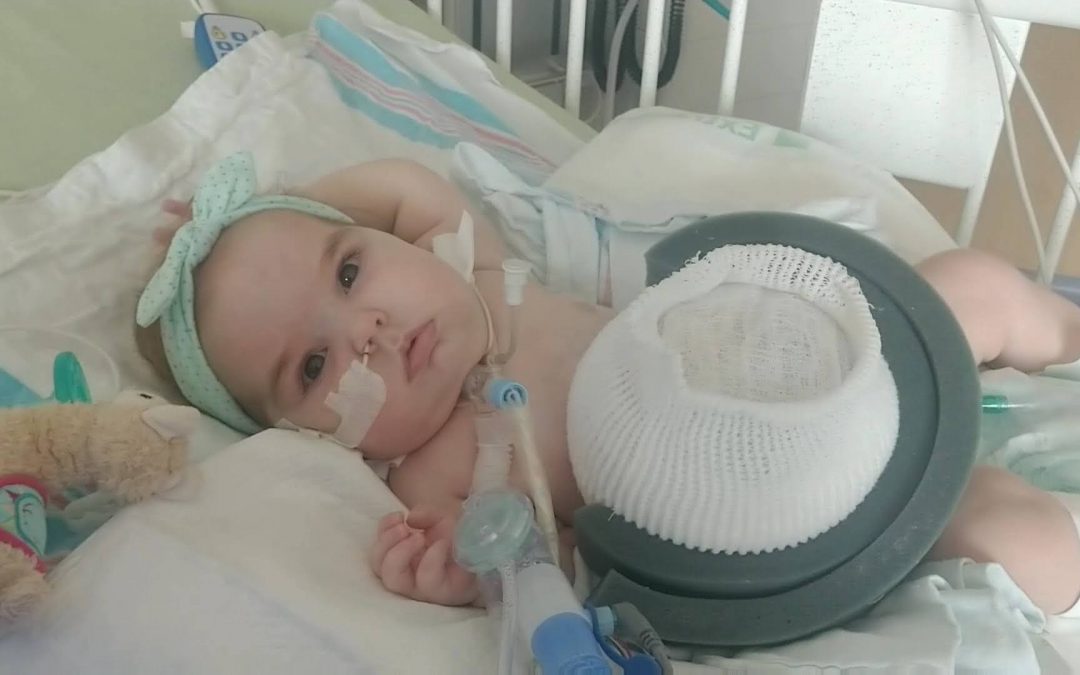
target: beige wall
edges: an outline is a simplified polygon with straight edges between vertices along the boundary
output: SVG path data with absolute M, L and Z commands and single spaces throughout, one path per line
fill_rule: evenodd
M 1032 27 L 1022 63 L 1057 135 L 1067 161 L 1071 161 L 1080 138 L 1080 31 L 1036 25 Z M 976 247 L 997 252 L 1026 269 L 1035 269 L 1036 259 L 1032 239 L 1014 176 L 1007 145 L 1003 140 L 999 146 L 980 216 L 974 243 Z M 1021 160 L 1039 223 L 1043 226 L 1044 239 L 1054 217 L 1064 186 L 1064 179 L 1042 134 L 1034 113 L 1018 83 L 1014 92 L 1012 108 Z M 964 192 L 908 181 L 902 181 L 947 228 L 953 229 L 959 218 Z M 1080 277 L 1080 216 L 1076 218 L 1062 257 L 1059 273 Z

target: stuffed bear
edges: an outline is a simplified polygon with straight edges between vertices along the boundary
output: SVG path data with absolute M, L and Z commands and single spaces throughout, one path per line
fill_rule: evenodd
M 157 397 L 137 392 L 124 392 L 112 402 L 88 404 L 52 404 L 0 410 L 0 633 L 33 608 L 48 590 L 44 557 L 47 505 L 62 502 L 71 490 L 104 493 L 121 503 L 132 503 L 167 490 L 179 483 L 187 466 L 188 442 L 198 423 L 199 411 L 187 406 L 171 405 Z

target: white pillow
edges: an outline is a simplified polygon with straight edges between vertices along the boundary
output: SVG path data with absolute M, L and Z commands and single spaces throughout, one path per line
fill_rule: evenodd
M 900 255 L 913 263 L 954 244 L 924 207 L 887 172 L 856 160 L 840 150 L 809 137 L 760 122 L 654 107 L 630 111 L 613 121 L 590 143 L 552 174 L 544 186 L 602 206 L 612 221 L 630 223 L 663 223 L 677 216 L 718 214 L 739 210 L 804 211 L 807 205 L 833 203 L 832 211 L 847 212 L 846 223 L 886 241 Z

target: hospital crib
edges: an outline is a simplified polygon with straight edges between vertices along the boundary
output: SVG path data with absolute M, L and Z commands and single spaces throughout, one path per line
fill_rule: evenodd
M 979 25 L 975 0 L 884 0 L 878 3 L 855 0 L 822 0 L 806 4 L 819 6 L 815 53 L 808 64 L 800 129 L 903 177 L 967 190 L 963 208 L 954 230 L 957 243 L 966 247 L 972 242 L 1005 118 L 984 33 L 992 29 Z M 1023 53 L 1030 22 L 1080 29 L 1080 5 L 1052 0 L 1021 2 L 986 0 L 986 8 L 1005 47 L 1000 56 Z M 735 113 L 751 0 L 733 0 L 729 3 L 727 37 L 717 41 L 716 55 L 719 90 L 714 112 L 729 117 Z M 637 106 L 656 106 L 665 16 L 671 3 L 666 0 L 642 0 L 645 20 L 641 83 Z M 569 0 L 564 106 L 572 115 L 580 115 L 586 41 L 587 0 Z M 1039 257 L 1044 280 L 1049 282 L 1057 269 L 1077 210 L 1076 192 L 1065 184 Z M 878 55 L 891 49 L 907 72 L 897 76 L 896 67 L 853 78 L 847 63 L 836 63 L 839 52 Z M 510 70 L 514 0 L 496 0 L 495 61 Z M 884 45 L 859 44 L 859 24 L 897 22 L 896 39 Z M 866 78 L 883 77 L 892 91 L 870 93 L 861 104 L 851 102 L 871 82 Z M 881 110 L 892 126 L 884 135 L 879 122 L 868 123 L 858 117 L 868 109 Z M 967 20 L 938 22 L 928 7 L 968 14 Z M 1080 169 L 1080 144 L 1067 167 L 1060 150 L 1056 160 L 1071 172 L 1073 184 Z M 1003 73 L 1005 96 L 1011 94 L 1017 72 L 1006 63 Z M 428 14 L 442 22 L 443 0 L 426 0 Z M 953 38 L 953 44 L 928 45 L 921 41 Z M 929 37 L 917 38 L 917 33 L 929 30 Z M 969 124 L 955 124 L 956 119 L 967 119 Z M 1020 83 L 1031 92 L 1026 77 Z M 783 3 L 772 3 L 776 9 L 783 10 Z M 934 63 L 949 58 L 949 64 Z

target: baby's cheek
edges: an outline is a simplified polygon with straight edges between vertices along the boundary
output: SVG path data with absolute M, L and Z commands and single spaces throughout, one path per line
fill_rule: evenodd
M 427 442 L 433 434 L 423 419 L 414 419 L 412 415 L 397 413 L 384 409 L 370 429 L 363 442 L 364 454 L 374 459 L 389 459 L 402 456 L 417 449 Z
M 374 459 L 392 459 L 406 455 L 424 446 L 437 434 L 447 421 L 441 415 L 435 414 L 418 406 L 410 406 L 407 402 L 403 405 L 385 404 L 362 443 L 365 456 Z

